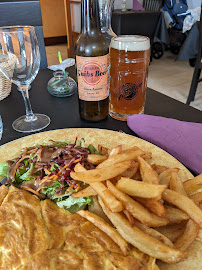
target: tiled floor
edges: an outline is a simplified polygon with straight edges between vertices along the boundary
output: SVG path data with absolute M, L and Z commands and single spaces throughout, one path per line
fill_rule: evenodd
M 175 61 L 176 56 L 166 51 L 162 58 L 157 60 L 153 59 L 152 63 L 150 64 L 149 71 L 148 87 L 153 89 L 180 101 L 184 103 L 186 102 L 189 91 L 190 86 L 194 68 L 190 67 L 189 62 L 187 61 Z M 60 50 L 63 60 L 67 58 L 67 47 L 66 43 L 61 45 L 49 46 L 46 47 L 46 51 L 47 55 L 48 65 L 51 65 L 59 63 L 57 54 Z M 202 82 L 198 87 L 196 94 L 195 101 L 191 103 L 191 107 L 192 106 L 202 111 Z
M 184 61 L 175 61 L 176 56 L 166 51 L 162 58 L 157 60 L 153 59 L 149 69 L 149 73 L 148 86 L 149 87 L 166 95 L 167 95 L 184 103 L 186 102 L 188 95 L 193 74 L 194 68 L 190 66 L 188 60 Z M 198 84 L 198 86 L 194 102 L 190 105 L 202 111 L 202 84 Z

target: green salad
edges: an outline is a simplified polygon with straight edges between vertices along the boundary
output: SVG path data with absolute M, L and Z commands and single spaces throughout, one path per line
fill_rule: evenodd
M 87 187 L 88 185 L 82 182 L 72 179 L 70 175 L 71 171 L 74 171 L 75 165 L 79 162 L 87 169 L 93 169 L 96 167 L 87 160 L 88 154 L 102 154 L 92 145 L 85 147 L 85 140 L 83 138 L 80 140 L 76 139 L 72 144 L 67 141 L 46 141 L 41 145 L 37 145 L 33 147 L 23 149 L 20 154 L 16 159 L 0 163 L 0 178 L 7 177 L 5 185 L 13 185 L 17 187 L 28 191 L 39 197 L 41 199 L 50 199 L 60 207 L 66 209 L 72 213 L 74 213 L 92 204 L 92 196 L 84 197 L 73 197 L 71 195 Z

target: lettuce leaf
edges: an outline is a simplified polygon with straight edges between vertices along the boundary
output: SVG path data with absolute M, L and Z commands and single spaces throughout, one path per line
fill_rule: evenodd
M 31 163 L 31 165 L 29 169 L 30 170 L 28 170 L 18 178 L 22 179 L 21 180 L 25 181 L 29 181 L 34 179 L 34 177 L 30 177 L 30 173 L 31 173 L 35 166 L 34 163 Z
M 69 144 L 71 143 L 66 139 L 62 139 L 57 141 L 47 140 L 49 139 L 45 140 L 44 140 L 42 144 L 44 146 L 48 145 L 52 145 L 58 147 L 65 147 Z
M 56 181 L 55 182 L 52 186 L 47 186 L 46 188 L 46 186 L 42 188 L 41 192 L 47 196 L 48 197 L 50 197 L 55 194 L 55 189 L 60 188 L 61 184 L 60 182 Z
M 7 173 L 9 169 L 9 164 L 8 166 L 7 162 L 4 162 L 0 163 L 0 178 L 3 178 L 7 176 Z
M 55 164 L 51 165 L 50 171 L 54 171 L 60 166 L 58 164 Z
M 92 198 L 91 196 L 87 197 L 83 197 L 75 198 L 71 196 L 69 196 L 69 197 L 63 200 L 54 201 L 56 202 L 56 203 L 59 207 L 64 209 L 67 210 L 72 213 L 76 213 L 77 211 L 82 210 L 88 205 L 92 205 Z
M 96 154 L 101 155 L 101 151 L 100 153 L 91 143 L 88 147 L 88 149 L 89 149 L 91 154 Z
M 85 139 L 83 138 L 79 139 L 77 139 L 76 142 L 76 146 L 85 147 Z

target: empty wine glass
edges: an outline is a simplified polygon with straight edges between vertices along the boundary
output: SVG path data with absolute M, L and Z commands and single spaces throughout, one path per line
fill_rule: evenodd
M 35 32 L 35 28 L 32 26 L 11 26 L 9 27 L 0 27 L 0 72 L 13 83 L 16 84 L 22 95 L 25 103 L 26 115 L 20 117 L 14 121 L 12 125 L 15 130 L 21 132 L 31 132 L 38 131 L 48 126 L 50 122 L 50 118 L 43 114 L 34 114 L 32 110 L 29 98 L 29 94 L 28 90 L 29 86 L 38 74 L 40 63 L 40 56 L 39 47 L 37 39 Z
M 125 12 L 127 10 L 126 7 L 127 0 L 122 0 L 122 5 L 121 3 L 122 10 L 121 8 L 122 12 Z

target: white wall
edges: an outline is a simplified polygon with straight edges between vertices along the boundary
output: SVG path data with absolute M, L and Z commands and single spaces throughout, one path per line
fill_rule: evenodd
M 80 32 L 81 24 L 81 6 L 76 4 L 72 4 L 70 5 L 71 13 L 72 29 L 74 31 L 79 33 Z M 75 0 L 71 0 L 73 1 Z M 78 1 L 80 0 L 76 0 Z

